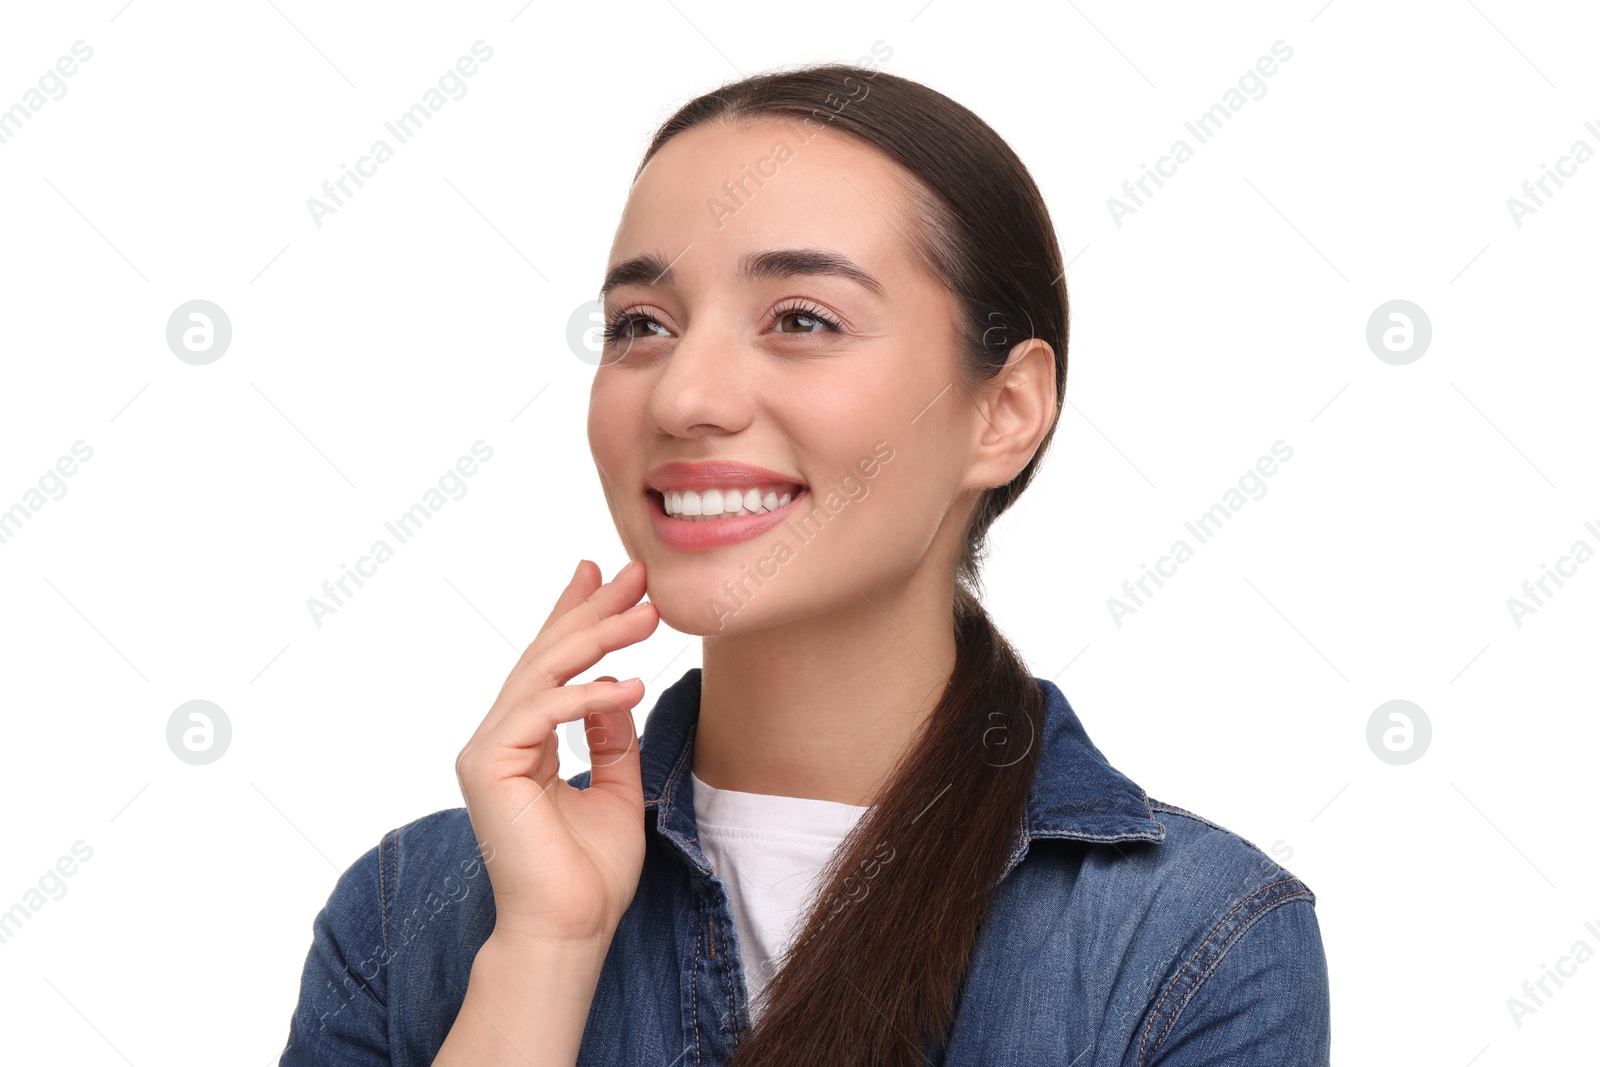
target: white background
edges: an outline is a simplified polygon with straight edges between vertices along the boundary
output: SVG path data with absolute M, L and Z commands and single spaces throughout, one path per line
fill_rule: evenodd
M 1586 163 L 1518 227 L 1506 202 L 1600 123 L 1592 8 L 1489 0 L 1216 5 L 1004 2 L 499 4 L 107 3 L 6 7 L 0 32 L 0 109 L 16 104 L 81 39 L 94 55 L 0 147 L 0 510 L 16 504 L 81 439 L 94 454 L 0 549 L 4 834 L 0 910 L 20 902 L 80 839 L 93 853 L 0 949 L 7 1060 L 108 1064 L 272 1064 L 284 1042 L 314 917 L 341 871 L 396 825 L 461 802 L 452 762 L 581 556 L 612 574 L 624 561 L 584 440 L 590 367 L 567 346 L 568 316 L 595 293 L 633 170 L 654 126 L 681 102 L 741 73 L 892 48 L 883 70 L 926 82 L 976 111 L 1013 145 L 1040 183 L 1071 267 L 1070 403 L 1039 479 L 995 530 L 987 603 L 1041 677 L 1057 679 L 1106 756 L 1158 798 L 1196 810 L 1277 854 L 1314 889 L 1331 968 L 1335 1062 L 1499 1065 L 1592 1061 L 1600 960 L 1587 963 L 1518 1027 L 1506 1002 L 1600 924 L 1590 793 L 1600 744 L 1593 677 L 1600 561 L 1588 562 L 1518 627 L 1506 602 L 1581 539 L 1600 550 L 1594 310 L 1600 159 Z M 495 453 L 427 526 L 319 628 L 305 605 L 481 438 Z M 494 57 L 320 229 L 305 206 L 481 38 Z M 1145 606 L 1117 626 L 1106 604 L 1281 439 L 1294 456 Z M 168 315 L 190 299 L 214 300 L 232 320 L 231 348 L 207 367 L 180 362 L 165 344 Z M 698 642 L 664 627 L 605 666 L 650 683 L 638 714 L 699 658 Z M 167 718 L 192 698 L 221 705 L 234 733 L 220 761 L 191 767 L 167 749 Z M 1367 318 L 1393 298 L 1424 308 L 1434 337 L 1420 360 L 1392 366 L 1367 347 Z M 1368 749 L 1367 719 L 1399 697 L 1424 708 L 1434 735 L 1422 759 L 1391 766 Z M 1209 142 L 1184 131 L 1281 39 L 1294 53 Z M 1119 227 L 1106 202 L 1182 136 L 1196 155 Z

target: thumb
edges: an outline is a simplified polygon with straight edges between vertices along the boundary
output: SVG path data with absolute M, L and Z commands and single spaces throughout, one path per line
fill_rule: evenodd
M 642 783 L 638 739 L 631 710 L 644 695 L 644 685 L 636 679 L 632 679 L 632 695 L 626 690 L 618 696 L 618 700 L 595 700 L 588 703 L 585 719 L 585 738 L 589 747 L 591 770 L 591 786 L 600 786 L 632 798 L 642 799 Z

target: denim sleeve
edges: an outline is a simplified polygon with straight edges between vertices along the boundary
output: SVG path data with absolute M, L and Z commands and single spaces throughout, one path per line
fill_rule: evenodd
M 394 835 L 386 835 L 381 843 L 367 852 L 344 872 L 313 923 L 313 939 L 305 961 L 298 999 L 279 1067 L 389 1067 L 388 1029 L 383 978 L 387 947 L 384 892 L 393 879 L 392 863 L 385 880 L 384 851 Z
M 1150 1018 L 1139 1062 L 1146 1067 L 1328 1067 L 1330 1060 L 1330 1021 L 1327 965 L 1313 902 L 1301 894 L 1281 893 L 1277 896 L 1264 892 L 1259 901 L 1242 906 L 1231 922 L 1221 924 L 1167 991 L 1168 1002 Z

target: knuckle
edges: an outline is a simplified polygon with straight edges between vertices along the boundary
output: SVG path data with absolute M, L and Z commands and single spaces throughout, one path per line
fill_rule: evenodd
M 584 625 L 590 627 L 596 626 L 603 622 L 608 616 L 594 600 L 601 594 L 598 590 L 594 597 L 587 599 L 578 607 L 585 609 L 587 617 Z

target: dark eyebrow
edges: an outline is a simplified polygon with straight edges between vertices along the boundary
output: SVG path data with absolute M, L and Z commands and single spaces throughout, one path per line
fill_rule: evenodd
M 741 274 L 747 281 L 768 278 L 783 278 L 800 275 L 831 275 L 852 281 L 883 298 L 886 294 L 884 288 L 875 278 L 847 257 L 831 251 L 819 249 L 776 249 L 747 254 L 740 261 Z
M 823 275 L 839 277 L 852 281 L 883 298 L 887 292 L 878 280 L 847 257 L 835 252 L 821 249 L 774 249 L 746 254 L 740 261 L 741 276 L 746 280 L 789 277 L 803 275 Z M 599 293 L 602 301 L 611 290 L 624 285 L 672 285 L 674 280 L 671 264 L 658 254 L 645 253 L 623 261 L 608 271 Z
M 673 278 L 671 265 L 665 258 L 653 253 L 645 253 L 623 261 L 608 271 L 599 292 L 599 297 L 602 301 L 611 290 L 626 285 L 672 284 Z

